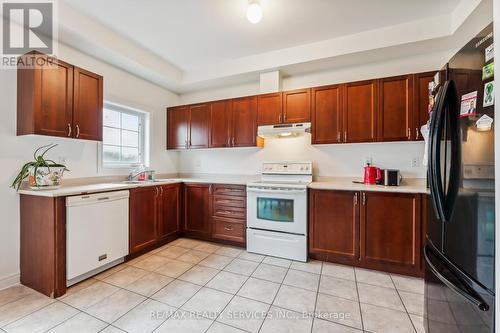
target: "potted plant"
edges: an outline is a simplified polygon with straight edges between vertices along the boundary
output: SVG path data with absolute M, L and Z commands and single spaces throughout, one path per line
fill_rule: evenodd
M 35 150 L 34 155 L 34 160 L 23 165 L 20 171 L 10 187 L 19 189 L 23 181 L 27 178 L 30 186 L 33 189 L 52 189 L 60 187 L 60 182 L 64 172 L 68 170 L 65 165 L 56 163 L 52 160 L 45 158 L 45 155 L 48 151 L 57 146 L 57 144 L 49 144 L 51 145 L 42 146 Z M 38 153 L 43 150 L 41 154 Z

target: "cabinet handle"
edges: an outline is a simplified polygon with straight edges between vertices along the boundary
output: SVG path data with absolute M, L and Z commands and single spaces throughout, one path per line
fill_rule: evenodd
M 341 133 L 342 132 L 338 131 L 337 136 L 337 141 L 340 142 L 341 142 Z
M 233 229 L 234 228 L 230 227 L 225 226 L 224 229 L 227 231 L 233 231 Z
M 68 123 L 68 137 L 71 137 L 72 130 L 71 125 L 72 124 Z
M 186 138 L 185 143 L 185 147 L 187 150 L 188 146 L 188 141 Z
M 344 131 L 344 142 L 347 142 L 347 131 Z
M 232 145 L 234 148 L 235 144 L 235 139 L 233 136 L 232 141 Z
M 362 204 L 365 205 L 366 203 L 366 195 L 364 191 L 362 194 Z
M 279 123 L 283 122 L 282 121 L 282 115 L 280 112 L 279 117 Z
M 354 204 L 357 205 L 358 203 L 358 193 L 355 193 L 354 196 Z
M 76 138 L 78 138 L 80 134 L 80 130 L 79 125 L 76 125 Z
M 419 131 L 417 126 L 415 129 L 416 133 L 416 136 L 415 137 L 417 141 L 419 138 Z
M 155 187 L 155 197 L 158 197 L 159 192 L 158 187 Z
M 210 184 L 209 187 L 209 193 L 212 194 L 213 192 L 212 188 L 212 184 Z
M 283 121 L 286 122 L 287 121 L 287 117 L 286 110 L 283 115 Z
M 160 195 L 163 196 L 163 187 L 158 188 L 160 189 Z
M 409 127 L 407 130 L 408 138 L 408 140 L 411 140 L 411 130 Z

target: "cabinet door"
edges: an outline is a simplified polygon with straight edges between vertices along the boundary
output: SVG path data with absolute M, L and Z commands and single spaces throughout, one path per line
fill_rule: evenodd
M 257 127 L 257 98 L 253 96 L 251 97 L 238 98 L 232 100 L 232 146 L 237 147 L 250 147 L 256 145 Z
M 74 70 L 74 78 L 73 125 L 74 130 L 73 134 L 75 138 L 99 141 L 102 141 L 103 98 L 103 77 L 94 73 L 75 67 Z
M 208 148 L 209 142 L 209 135 L 210 113 L 211 104 L 205 103 L 201 104 L 190 106 L 190 118 L 189 141 L 189 148 Z
M 420 129 L 422 125 L 426 124 L 429 119 L 429 95 L 428 86 L 431 81 L 433 81 L 435 75 L 437 71 L 429 72 L 419 73 L 414 75 L 414 126 L 415 128 L 412 137 L 415 140 L 424 140 L 420 132 Z
M 35 118 L 35 134 L 65 137 L 73 137 L 73 66 L 61 61 L 55 61 L 54 65 L 44 65 L 39 69 L 35 69 L 35 82 L 34 86 L 35 110 L 34 118 Z
M 405 274 L 416 274 L 420 271 L 421 257 L 421 199 L 419 194 L 386 193 L 380 192 L 362 192 L 360 240 L 360 260 L 366 267 L 390 271 Z
M 161 194 L 159 202 L 158 227 L 158 235 L 159 241 L 161 241 L 180 232 L 180 191 L 181 187 L 179 183 L 174 185 L 165 185 L 161 187 Z
M 311 190 L 309 196 L 309 249 L 310 253 L 318 255 L 320 259 L 338 262 L 352 263 L 358 259 L 359 255 L 359 211 L 358 207 L 359 197 L 359 192 L 343 191 L 321 190 Z
M 131 254 L 141 250 L 156 243 L 157 239 L 157 226 L 156 221 L 158 212 L 157 209 L 157 200 L 159 192 L 157 187 L 153 186 L 149 187 L 130 189 L 129 210 L 129 246 Z
M 264 125 L 272 125 L 281 123 L 283 121 L 282 116 L 282 93 L 270 93 L 270 94 L 257 95 L 257 109 L 258 119 L 257 121 L 259 126 Z
M 408 141 L 412 139 L 413 117 L 413 79 L 412 75 L 399 76 L 381 79 L 379 83 L 378 135 L 378 141 Z
M 291 91 L 283 92 L 283 122 L 287 123 L 310 122 L 310 116 L 311 110 L 310 97 L 311 89 L 302 89 Z
M 231 131 L 231 100 L 225 100 L 221 101 L 212 102 L 211 114 L 210 121 L 210 139 L 209 148 L 225 147 L 230 147 Z
M 200 238 L 209 239 L 211 232 L 211 217 L 209 199 L 209 191 L 210 185 L 206 184 L 185 184 L 184 191 L 184 231 L 189 235 Z
M 188 138 L 189 116 L 189 106 L 178 106 L 180 107 L 167 108 L 167 149 L 186 149 L 188 146 Z
M 376 141 L 377 115 L 378 85 L 376 80 L 363 81 L 345 84 L 344 112 L 343 115 L 343 127 L 344 131 L 343 142 L 369 142 Z
M 342 138 L 342 111 L 343 85 L 335 85 L 333 86 L 321 87 L 312 89 L 312 143 L 317 144 L 340 143 Z

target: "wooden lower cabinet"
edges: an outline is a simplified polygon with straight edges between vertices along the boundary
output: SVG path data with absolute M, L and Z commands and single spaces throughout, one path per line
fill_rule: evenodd
M 358 192 L 344 191 L 318 190 L 311 190 L 309 197 L 309 252 L 318 259 L 325 260 L 332 260 L 348 264 L 354 263 L 359 257 L 359 221 Z
M 184 219 L 183 232 L 188 236 L 209 240 L 211 237 L 211 223 L 210 202 L 209 198 L 212 185 L 208 184 L 184 184 Z
M 229 241 L 237 245 L 246 246 L 246 186 L 242 185 L 222 185 L 218 184 L 213 186 L 211 194 L 212 220 L 212 239 L 217 240 Z
M 154 186 L 149 186 L 147 187 L 136 188 L 130 190 L 129 207 L 129 254 L 132 254 L 155 244 L 157 240 L 157 225 L 156 223 L 158 211 L 158 187 Z
M 403 274 L 418 273 L 421 269 L 421 232 L 422 228 L 421 221 L 421 195 L 417 194 L 387 193 L 377 192 L 362 192 L 360 239 L 360 260 L 366 267 L 383 270 L 387 270 Z
M 309 253 L 312 258 L 361 267 L 415 276 L 422 276 L 423 268 L 421 257 L 422 239 L 422 219 L 421 194 L 374 192 L 359 192 L 328 190 L 319 190 L 311 189 L 309 197 Z
M 142 187 L 130 189 L 129 210 L 129 254 L 133 254 L 145 249 L 148 249 L 171 238 L 175 238 L 180 231 L 180 184 L 170 184 L 170 185 Z

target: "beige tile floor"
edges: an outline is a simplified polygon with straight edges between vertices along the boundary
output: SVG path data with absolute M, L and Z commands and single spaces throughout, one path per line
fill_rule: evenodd
M 0 332 L 189 332 L 221 333 L 226 332 L 385 332 L 423 332 L 423 280 L 316 261 L 304 263 L 252 254 L 237 248 L 182 238 L 133 260 L 104 272 L 69 289 L 67 294 L 55 301 L 23 286 L 16 286 L 0 291 Z

